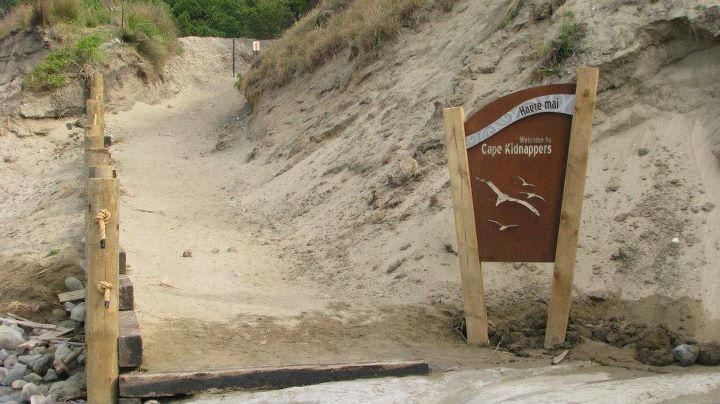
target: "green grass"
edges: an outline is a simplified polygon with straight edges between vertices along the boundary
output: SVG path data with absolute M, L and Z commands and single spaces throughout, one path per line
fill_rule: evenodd
M 25 79 L 24 84 L 26 88 L 43 89 L 47 89 L 60 87 L 66 85 L 70 74 L 76 73 L 80 70 L 87 64 L 96 64 L 102 62 L 105 56 L 99 48 L 103 41 L 102 37 L 96 34 L 91 34 L 81 37 L 74 45 L 59 48 L 52 51 L 36 66 Z
M 56 248 L 51 250 L 46 254 L 46 257 L 49 257 L 57 255 L 60 253 L 60 249 Z
M 578 42 L 585 36 L 586 32 L 585 25 L 574 20 L 574 13 L 570 10 L 565 12 L 564 19 L 559 34 L 548 46 L 543 49 L 540 65 L 533 71 L 531 79 L 534 82 L 542 81 L 546 77 L 560 74 L 560 68 L 563 62 L 573 56 L 578 52 Z

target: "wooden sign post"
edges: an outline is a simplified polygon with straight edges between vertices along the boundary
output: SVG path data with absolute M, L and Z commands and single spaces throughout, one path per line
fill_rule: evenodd
M 545 345 L 549 346 L 564 342 L 568 319 L 574 266 L 584 190 L 584 185 L 598 78 L 598 69 L 583 67 L 579 71 L 577 84 L 550 85 L 525 89 L 497 99 L 465 119 L 461 108 L 445 108 L 444 114 L 462 281 L 468 341 L 475 344 L 487 343 L 487 319 L 485 309 L 481 262 L 556 262 Z

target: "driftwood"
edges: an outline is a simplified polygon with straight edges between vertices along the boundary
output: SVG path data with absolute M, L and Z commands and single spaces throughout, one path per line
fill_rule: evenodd
M 0 316 L 0 322 L 16 325 L 28 328 L 51 329 L 56 329 L 57 327 L 56 325 L 39 323 L 28 320 L 21 320 L 2 318 Z
M 119 376 L 120 397 L 162 397 L 180 394 L 194 394 L 213 389 L 250 389 L 283 388 L 308 385 L 327 382 L 380 377 L 419 375 L 429 374 L 428 363 L 416 361 L 401 361 L 399 362 L 384 362 L 326 365 L 309 365 L 255 368 L 219 371 L 208 371 L 165 373 L 130 373 Z

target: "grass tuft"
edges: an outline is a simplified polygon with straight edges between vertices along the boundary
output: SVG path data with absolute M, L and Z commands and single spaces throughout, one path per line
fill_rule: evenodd
M 538 82 L 549 76 L 561 74 L 560 66 L 563 62 L 577 53 L 578 42 L 585 36 L 586 32 L 585 25 L 574 20 L 574 14 L 570 9 L 565 13 L 563 22 L 558 36 L 546 47 L 542 48 L 541 64 L 532 72 L 531 81 Z M 541 53 L 536 50 L 535 54 Z
M 125 7 L 125 18 L 121 35 L 124 42 L 134 44 L 139 53 L 148 59 L 157 70 L 161 69 L 169 57 L 175 53 L 177 31 L 168 7 L 163 3 L 128 3 Z
M 8 11 L 2 19 L 0 19 L 0 37 L 3 37 L 14 30 L 19 29 L 24 29 L 29 27 L 32 25 L 34 18 L 34 7 L 29 4 L 20 4 Z

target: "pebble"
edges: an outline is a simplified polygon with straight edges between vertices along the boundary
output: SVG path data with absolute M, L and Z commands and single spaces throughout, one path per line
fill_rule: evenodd
M 15 366 L 16 363 L 17 365 L 18 359 L 16 355 L 9 355 L 4 361 L 4 367 L 8 369 L 10 369 Z
M 220 252 L 219 248 L 214 248 L 210 251 L 214 254 L 216 254 Z
M 697 359 L 700 352 L 700 348 L 696 345 L 686 344 L 682 344 L 675 347 L 672 352 L 675 359 L 680 365 L 685 367 L 690 366 L 695 363 Z
M 51 369 L 48 369 L 44 377 L 43 376 L 43 381 L 47 383 L 53 382 L 58 380 L 58 375 L 55 369 L 49 368 Z
M 649 153 L 649 149 L 645 148 L 639 148 L 637 151 L 638 156 L 644 156 L 648 154 Z
M 70 317 L 73 320 L 79 322 L 84 322 L 85 320 L 86 310 L 86 306 L 84 302 L 77 305 L 71 310 Z
M 52 366 L 54 358 L 52 354 L 44 354 L 37 359 L 33 361 L 31 365 L 34 372 L 42 376 L 44 376 L 47 372 Z
M 4 349 L 0 349 L 0 362 L 4 361 L 10 354 Z
M 27 383 L 22 389 L 22 400 L 29 400 L 31 396 L 40 395 L 45 395 L 48 391 L 48 387 L 44 385 L 38 385 L 34 383 Z
M 704 212 L 711 212 L 715 207 L 715 205 L 711 202 L 707 202 L 700 207 Z
M 48 404 L 56 401 L 54 400 L 50 400 L 46 397 L 43 395 L 34 395 L 30 397 L 30 404 Z
M 6 375 L 2 383 L 5 385 L 11 385 L 15 381 L 23 379 L 24 376 L 27 369 L 27 365 L 20 363 L 16 363 L 13 367 Z
M 76 306 L 75 303 L 69 302 L 65 302 L 64 304 L 64 308 L 66 312 L 70 312 Z
M 615 178 L 611 178 L 606 187 L 606 191 L 609 192 L 616 192 L 620 187 L 621 186 L 619 178 L 613 177 Z
M 53 383 L 49 390 L 48 394 L 53 394 L 59 396 L 57 397 L 73 396 L 79 393 L 85 386 L 85 373 L 77 373 L 66 380 Z
M 29 383 L 41 383 L 43 379 L 42 376 L 41 376 L 36 373 L 31 373 L 23 377 L 23 380 Z
M 238 252 L 237 248 L 233 247 L 229 247 L 227 250 L 227 252 L 234 253 Z
M 11 387 L 14 389 L 20 390 L 21 389 L 28 383 L 24 380 L 16 380 L 12 382 Z
M 84 286 L 82 282 L 78 279 L 74 277 L 67 277 L 65 280 L 65 284 L 68 289 L 68 290 L 72 291 L 77 290 L 84 289 Z
M 22 355 L 17 358 L 19 362 L 29 366 L 33 363 L 32 362 L 41 357 L 41 355 Z
M 10 349 L 12 350 L 17 348 L 17 346 L 25 342 L 25 340 L 21 332 L 13 328 L 4 325 L 0 325 L 0 349 Z
M 182 257 L 192 257 L 192 251 L 188 249 L 183 252 Z

